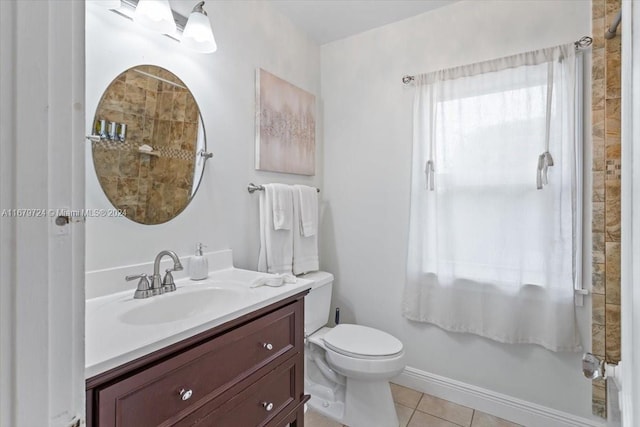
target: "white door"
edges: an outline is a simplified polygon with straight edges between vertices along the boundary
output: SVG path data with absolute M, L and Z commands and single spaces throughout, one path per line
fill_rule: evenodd
M 622 178 L 622 271 L 621 318 L 622 342 L 622 389 L 620 395 L 623 427 L 637 427 L 640 423 L 640 144 L 640 3 L 630 0 L 624 0 L 622 7 Z
M 82 209 L 84 202 L 84 2 L 71 0 L 42 1 L 0 0 L 0 290 L 0 427 L 63 427 L 75 425 L 84 418 L 84 226 L 82 222 L 56 225 L 56 217 L 65 215 L 64 208 Z

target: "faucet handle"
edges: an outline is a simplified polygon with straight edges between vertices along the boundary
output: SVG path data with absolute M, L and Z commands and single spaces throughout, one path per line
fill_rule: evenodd
M 125 280 L 130 281 L 137 279 L 139 279 L 136 291 L 135 290 L 134 297 L 136 299 L 142 299 L 147 298 L 153 295 L 153 294 L 147 274 L 140 274 L 136 275 L 130 275 L 125 277 Z
M 176 290 L 176 288 L 173 277 L 171 272 L 174 271 L 182 270 L 182 268 L 177 268 L 173 269 L 165 269 L 166 273 L 163 279 L 162 286 L 164 292 L 172 292 Z

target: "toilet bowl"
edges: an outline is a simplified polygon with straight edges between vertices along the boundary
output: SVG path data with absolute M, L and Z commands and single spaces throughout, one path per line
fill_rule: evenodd
M 300 277 L 313 281 L 312 289 L 305 299 L 305 392 L 311 396 L 308 403 L 310 408 L 349 427 L 397 427 L 399 423 L 390 390 L 389 380 L 400 373 L 405 367 L 405 355 L 402 342 L 388 333 L 366 326 L 350 324 L 339 324 L 332 328 L 325 326 L 328 321 L 333 277 L 329 272 L 315 272 Z

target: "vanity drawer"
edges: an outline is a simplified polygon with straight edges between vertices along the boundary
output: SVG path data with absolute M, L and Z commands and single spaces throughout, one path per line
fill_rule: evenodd
M 270 363 L 278 364 L 302 350 L 302 337 L 296 330 L 296 322 L 302 322 L 301 304 L 291 304 L 284 307 L 172 357 L 131 376 L 97 390 L 98 427 L 140 427 L 165 425 L 171 425 L 203 406 L 232 386 L 245 379 Z
M 294 358 L 289 360 L 257 381 L 249 387 L 217 408 L 212 410 L 204 407 L 172 427 L 260 427 L 269 425 L 281 418 L 283 414 L 292 411 L 299 403 L 300 391 L 296 389 L 296 369 L 304 369 Z

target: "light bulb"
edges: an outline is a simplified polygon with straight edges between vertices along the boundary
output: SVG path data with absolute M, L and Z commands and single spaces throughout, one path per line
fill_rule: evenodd
M 168 0 L 139 0 L 134 15 L 134 21 L 152 30 L 167 34 L 175 33 L 176 27 L 173 15 Z

